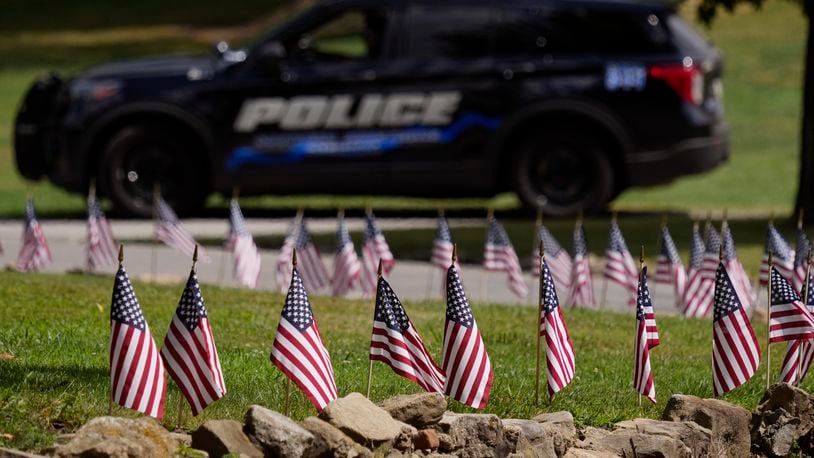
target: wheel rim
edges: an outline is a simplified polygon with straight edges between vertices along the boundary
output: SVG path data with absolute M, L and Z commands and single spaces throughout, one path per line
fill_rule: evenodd
M 543 153 L 536 155 L 537 160 L 528 168 L 528 178 L 533 190 L 538 197 L 539 204 L 546 206 L 554 206 L 563 208 L 580 205 L 589 200 L 595 191 L 594 183 L 597 178 L 596 167 L 589 159 L 587 155 L 564 145 L 560 145 Z
M 160 192 L 163 198 L 171 204 L 173 203 L 181 185 L 177 177 L 183 176 L 183 164 L 174 156 L 161 147 L 153 145 L 142 145 L 130 149 L 123 157 L 118 166 L 114 168 L 115 181 L 128 203 L 137 209 L 151 208 L 153 203 L 153 192 L 156 184 L 160 185 Z

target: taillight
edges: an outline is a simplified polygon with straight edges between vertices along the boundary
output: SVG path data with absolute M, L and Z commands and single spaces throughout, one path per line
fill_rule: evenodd
M 685 101 L 699 106 L 703 102 L 704 84 L 704 80 L 702 71 L 698 65 L 668 64 L 662 65 L 653 65 L 648 68 L 648 74 L 650 78 L 662 80 L 666 83 Z

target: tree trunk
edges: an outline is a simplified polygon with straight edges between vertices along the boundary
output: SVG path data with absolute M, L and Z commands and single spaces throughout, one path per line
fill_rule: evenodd
M 803 6 L 808 22 L 807 39 L 805 53 L 805 63 L 803 85 L 803 101 L 802 108 L 803 112 L 801 134 L 800 170 L 797 200 L 797 209 L 805 209 L 805 218 L 807 222 L 814 221 L 814 36 L 812 32 L 812 21 L 814 10 L 814 0 L 804 0 Z

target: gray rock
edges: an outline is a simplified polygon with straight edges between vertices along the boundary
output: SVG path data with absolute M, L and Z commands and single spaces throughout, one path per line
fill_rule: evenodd
M 771 386 L 765 393 L 763 398 L 753 414 L 751 434 L 753 452 L 764 454 L 771 457 L 787 456 L 796 443 L 800 446 L 801 451 L 808 456 L 814 451 L 812 436 L 814 436 L 814 399 L 807 393 L 801 389 L 784 383 L 780 383 Z
M 564 456 L 564 458 L 618 458 L 618 454 L 613 453 L 605 451 L 599 451 L 579 448 L 573 447 L 568 450 Z
M 637 432 L 641 434 L 665 436 L 676 439 L 684 444 L 691 452 L 692 456 L 698 457 L 710 455 L 711 440 L 711 431 L 693 422 L 682 422 L 660 421 L 649 419 L 636 419 L 634 420 L 620 422 L 615 425 L 615 430 L 628 430 Z
M 374 447 L 386 443 L 390 443 L 402 433 L 402 423 L 395 420 L 384 410 L 371 402 L 364 396 L 358 393 L 352 393 L 344 397 L 337 399 L 328 404 L 318 417 L 328 422 L 349 436 L 356 442 Z
M 545 431 L 539 422 L 533 420 L 517 419 L 503 419 L 502 422 L 505 428 L 510 426 L 519 428 L 526 439 L 533 444 L 539 444 L 546 441 L 546 436 Z
M 388 412 L 393 419 L 409 424 L 418 428 L 422 428 L 433 425 L 440 420 L 447 408 L 447 402 L 445 396 L 439 393 L 420 393 L 418 394 L 404 395 L 398 396 L 385 400 L 378 404 L 381 408 Z
M 458 414 L 450 412 L 446 412 L 435 428 L 439 432 L 440 452 L 451 452 L 457 456 L 464 457 L 505 456 L 510 452 L 510 445 L 505 441 L 504 430 L 501 420 L 497 416 L 490 414 Z
M 586 434 L 586 438 L 578 443 L 577 448 L 609 453 L 619 456 L 643 458 L 693 458 L 692 450 L 679 440 L 668 436 L 652 434 L 644 434 L 634 430 L 624 429 L 620 429 L 604 434 Z
M 373 458 L 372 452 L 358 444 L 341 431 L 325 421 L 315 417 L 308 417 L 301 423 L 303 427 L 314 435 L 315 439 L 315 447 L 306 453 L 311 456 L 330 458 L 353 458 L 357 457 L 368 458 Z
M 306 451 L 314 449 L 315 445 L 315 439 L 313 434 L 289 418 L 279 413 L 257 405 L 251 405 L 245 415 L 245 424 L 243 430 L 253 443 L 267 456 L 273 456 L 283 458 L 291 457 L 293 458 L 306 456 Z
M 259 458 L 263 457 L 263 453 L 255 446 L 243 432 L 242 426 L 239 422 L 231 420 L 208 420 L 195 431 L 191 434 L 191 447 L 195 449 L 206 451 L 211 456 L 217 458 L 230 453 L 241 455 L 254 458 Z
M 0 447 L 0 458 L 45 458 L 44 456 L 40 455 L 33 454 L 17 450 L 4 448 Z
M 711 452 L 733 456 L 747 456 L 750 452 L 751 441 L 749 433 L 751 419 L 751 415 L 746 409 L 718 399 L 703 399 L 693 396 L 679 394 L 671 397 L 668 401 L 662 416 L 662 420 L 675 421 L 691 421 L 711 430 Z
M 191 447 L 192 443 L 192 439 L 190 434 L 178 432 L 170 432 L 171 439 L 175 442 L 178 447 L 184 446 L 187 447 Z
M 533 420 L 539 423 L 544 432 L 545 436 L 552 441 L 557 456 L 562 457 L 568 449 L 576 443 L 576 438 L 577 434 L 572 414 L 567 411 L 559 411 L 557 412 L 547 413 L 535 416 Z
M 172 456 L 177 448 L 168 431 L 151 418 L 147 417 L 132 419 L 113 417 L 98 417 L 93 419 L 79 429 L 71 440 L 66 444 L 58 445 L 53 453 L 57 457 L 137 457 L 148 456 L 160 458 Z

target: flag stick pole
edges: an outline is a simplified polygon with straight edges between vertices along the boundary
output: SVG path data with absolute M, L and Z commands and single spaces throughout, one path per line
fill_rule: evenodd
M 113 385 L 111 381 L 110 388 L 110 393 L 108 407 L 108 416 L 112 416 L 113 406 Z M 121 268 L 123 263 L 124 257 L 124 251 L 123 244 L 120 244 L 119 249 L 118 255 L 118 259 L 119 267 Z
M 180 386 L 176 385 L 178 389 L 179 393 L 178 410 L 178 416 L 177 429 L 182 429 L 184 416 L 184 397 L 182 392 Z M 196 267 L 198 259 L 198 254 L 199 248 L 196 242 L 194 249 L 192 260 L 192 264 L 191 269 L 193 273 L 196 271 Z
M 371 389 L 372 383 L 373 359 L 370 359 L 369 363 L 367 383 L 367 388 L 366 397 L 370 400 Z M 383 263 L 380 257 L 378 264 L 377 271 L 377 281 L 381 281 L 383 274 Z M 375 304 L 374 306 L 374 322 L 375 320 L 375 313 L 376 315 Z M 376 300 L 378 300 L 378 287 L 377 289 Z
M 154 283 L 156 281 L 157 259 L 157 246 L 158 242 L 157 233 L 158 211 L 158 203 L 160 196 L 160 182 L 154 183 L 153 196 L 153 209 L 152 213 L 153 219 L 153 241 L 151 249 L 151 278 Z
M 485 264 L 483 267 L 483 278 L 481 284 L 481 294 L 483 303 L 488 303 L 488 275 L 489 271 L 485 268 Z M 494 218 L 494 210 L 489 207 L 487 215 L 487 222 L 485 235 L 485 239 L 488 240 L 488 236 L 491 222 Z
M 644 245 L 641 245 L 640 252 L 640 268 L 638 280 L 640 285 L 641 285 L 643 277 L 644 261 Z M 637 389 L 638 395 L 638 405 L 641 410 L 642 407 L 642 395 Z M 645 337 L 647 340 L 646 345 L 650 346 L 649 345 L 649 338 L 646 334 Z M 651 299 L 652 302 L 652 296 Z M 638 303 L 637 306 L 638 308 Z M 645 330 L 646 332 L 646 327 Z
M 89 197 L 93 196 L 95 201 L 96 193 L 96 180 L 94 176 L 90 178 L 88 196 Z M 90 256 L 88 256 L 86 268 L 88 273 L 92 273 L 94 269 L 90 260 Z M 86 241 L 87 254 L 89 253 L 91 248 L 89 237 Z
M 806 260 L 807 261 L 806 276 L 804 282 L 804 307 L 808 308 L 808 304 L 810 295 L 809 288 L 809 281 L 811 269 L 811 258 L 812 252 L 810 246 L 809 248 Z M 806 345 L 810 345 L 808 341 L 801 340 L 798 346 L 798 351 L 797 380 L 796 385 L 801 384 L 803 373 L 802 367 L 803 359 L 803 351 Z
M 539 237 L 539 231 L 543 221 L 543 216 L 542 207 L 539 207 L 537 213 L 534 230 L 533 237 L 533 242 L 532 253 L 534 253 L 539 249 L 539 244 L 543 242 Z M 533 276 L 533 271 L 534 267 L 540 267 L 538 266 L 532 266 L 532 278 Z M 534 299 L 533 295 L 530 294 L 532 302 Z
M 535 332 L 536 338 L 536 363 L 535 386 L 535 405 L 539 405 L 540 376 L 541 368 L 541 339 L 540 330 L 541 326 L 543 301 L 544 287 L 543 281 L 544 249 L 542 240 L 539 247 L 540 266 L 540 272 L 538 294 L 538 312 L 536 321 L 536 328 Z
M 770 340 L 771 310 L 772 283 L 771 278 L 773 267 L 772 253 L 770 251 L 768 255 L 769 278 L 767 286 L 768 295 L 767 312 L 767 321 L 766 352 L 767 356 L 766 379 L 766 388 L 768 389 L 770 385 L 771 363 Z
M 286 376 L 285 392 L 284 409 L 284 415 L 289 416 L 290 410 L 290 378 Z M 297 255 L 296 248 L 292 248 L 292 274 L 294 269 L 296 269 L 297 263 Z

